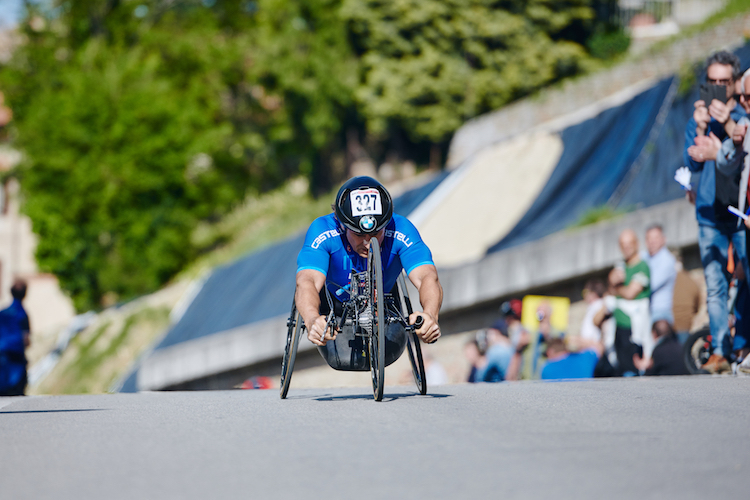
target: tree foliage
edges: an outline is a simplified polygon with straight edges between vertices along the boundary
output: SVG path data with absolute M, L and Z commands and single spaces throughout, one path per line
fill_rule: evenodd
M 318 192 L 326 190 L 345 175 L 344 157 L 353 155 L 347 141 L 363 141 L 372 156 L 384 156 L 392 143 L 418 145 L 443 144 L 464 121 L 581 70 L 594 0 L 140 0 L 59 0 L 28 3 L 29 13 L 20 30 L 25 41 L 0 72 L 0 86 L 14 112 L 11 135 L 26 157 L 19 170 L 28 214 L 39 237 L 37 256 L 41 268 L 57 275 L 79 309 L 97 307 L 107 292 L 124 299 L 157 288 L 203 250 L 189 235 L 200 221 L 217 220 L 250 191 L 269 190 L 301 172 Z
M 351 25 L 357 48 L 362 55 L 363 79 L 355 94 L 372 132 L 383 134 L 392 120 L 408 130 L 414 139 L 444 140 L 466 120 L 482 112 L 497 108 L 548 83 L 579 72 L 586 55 L 582 46 L 566 38 L 566 32 L 572 25 L 589 23 L 594 16 L 587 0 L 346 0 L 341 14 Z
M 57 275 L 79 309 L 96 307 L 107 291 L 125 298 L 153 290 L 179 271 L 201 249 L 191 246 L 190 233 L 200 220 L 219 217 L 250 190 L 273 188 L 298 171 L 326 143 L 327 131 L 338 126 L 332 109 L 350 94 L 329 83 L 319 104 L 321 76 L 293 79 L 275 63 L 280 58 L 294 66 L 290 53 L 299 48 L 288 33 L 275 32 L 272 23 L 282 24 L 284 4 L 270 1 L 265 18 L 235 7 L 247 2 L 224 2 L 208 8 L 199 3 L 152 2 L 144 9 L 129 2 L 77 1 L 60 2 L 52 14 L 33 13 L 23 32 L 27 41 L 0 75 L 0 82 L 15 112 L 14 129 L 26 159 L 20 169 L 26 209 L 40 238 L 36 256 L 41 268 Z M 298 55 L 299 69 L 311 64 L 319 74 L 326 62 Z M 292 47 L 287 53 L 258 50 L 258 46 L 271 47 L 271 42 Z

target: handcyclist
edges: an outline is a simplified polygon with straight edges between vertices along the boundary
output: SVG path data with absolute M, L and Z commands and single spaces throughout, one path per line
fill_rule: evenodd
M 403 269 L 418 291 L 423 312 L 413 312 L 407 320 L 413 325 L 421 315 L 424 323 L 415 332 L 425 343 L 435 342 L 441 335 L 438 316 L 442 301 L 442 289 L 430 251 L 421 238 L 415 226 L 404 217 L 393 213 L 393 204 L 391 196 L 381 183 L 370 177 L 362 176 L 350 179 L 339 190 L 331 214 L 316 219 L 307 231 L 304 245 L 298 256 L 295 301 L 308 332 L 308 339 L 323 350 L 328 342 L 336 339 L 338 332 L 327 328 L 325 286 L 334 300 L 334 311 L 338 312 L 341 302 L 347 300 L 352 271 L 361 272 L 366 271 L 369 243 L 373 237 L 380 243 L 383 273 L 383 286 L 385 291 L 391 291 Z M 386 358 L 389 350 L 389 327 L 386 331 Z

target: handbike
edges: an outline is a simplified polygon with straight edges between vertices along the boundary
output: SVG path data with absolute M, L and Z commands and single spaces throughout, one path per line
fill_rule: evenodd
M 409 317 L 412 312 L 408 291 L 402 274 L 391 293 L 385 293 L 383 286 L 383 275 L 380 248 L 377 238 L 370 239 L 366 271 L 360 272 L 352 271 L 351 282 L 347 291 L 350 298 L 342 303 L 340 318 L 336 318 L 334 305 L 328 286 L 324 286 L 328 307 L 327 323 L 329 328 L 338 330 L 337 341 L 350 347 L 350 358 L 341 359 L 336 351 L 334 356 L 329 354 L 330 349 L 318 347 L 319 351 L 329 365 L 336 370 L 371 371 L 374 400 L 379 401 L 383 399 L 385 366 L 394 362 L 407 347 L 414 377 L 420 394 L 427 394 L 426 378 L 420 343 L 415 330 L 421 326 L 421 315 L 415 325 L 409 325 Z M 287 325 L 287 339 L 282 365 L 280 395 L 283 400 L 288 392 L 299 342 L 305 328 L 304 323 L 293 301 L 291 313 Z M 386 342 L 391 343 L 390 358 L 386 360 Z

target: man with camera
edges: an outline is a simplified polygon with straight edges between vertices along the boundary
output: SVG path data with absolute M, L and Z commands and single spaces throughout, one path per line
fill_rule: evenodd
M 695 111 L 686 128 L 684 161 L 691 172 L 700 172 L 700 178 L 696 190 L 689 193 L 696 206 L 696 215 L 699 227 L 699 246 L 707 287 L 709 320 L 715 352 L 704 366 L 707 371 L 717 373 L 730 369 L 727 358 L 731 353 L 727 303 L 728 283 L 726 271 L 730 241 L 737 259 L 745 265 L 747 261 L 745 234 L 736 216 L 729 212 L 728 207 L 737 207 L 742 183 L 742 169 L 717 169 L 716 154 L 721 141 L 732 136 L 738 121 L 745 115 L 745 110 L 734 100 L 735 86 L 740 74 L 740 63 L 736 56 L 725 51 L 714 53 L 707 61 L 707 85 L 701 87 L 701 99 L 695 102 Z

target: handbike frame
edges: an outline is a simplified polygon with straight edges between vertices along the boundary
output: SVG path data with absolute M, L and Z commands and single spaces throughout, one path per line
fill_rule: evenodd
M 426 378 L 419 341 L 414 331 L 420 325 L 409 325 L 411 306 L 403 274 L 400 278 L 401 297 L 406 308 L 406 316 L 402 315 L 402 310 L 393 294 L 383 292 L 382 267 L 378 242 L 374 237 L 370 242 L 370 251 L 368 257 L 368 269 L 362 272 L 352 270 L 349 293 L 349 299 L 343 302 L 343 311 L 340 319 L 335 318 L 333 301 L 327 283 L 324 287 L 330 313 L 327 317 L 327 329 L 341 331 L 348 320 L 352 323 L 354 336 L 363 338 L 372 376 L 374 399 L 378 401 L 382 400 L 384 387 L 385 333 L 388 325 L 397 322 L 401 323 L 407 333 L 407 346 L 414 375 L 420 394 L 426 394 Z M 288 323 L 287 344 L 282 362 L 281 399 L 285 398 L 288 391 L 299 339 L 305 327 L 293 303 L 292 310 Z

